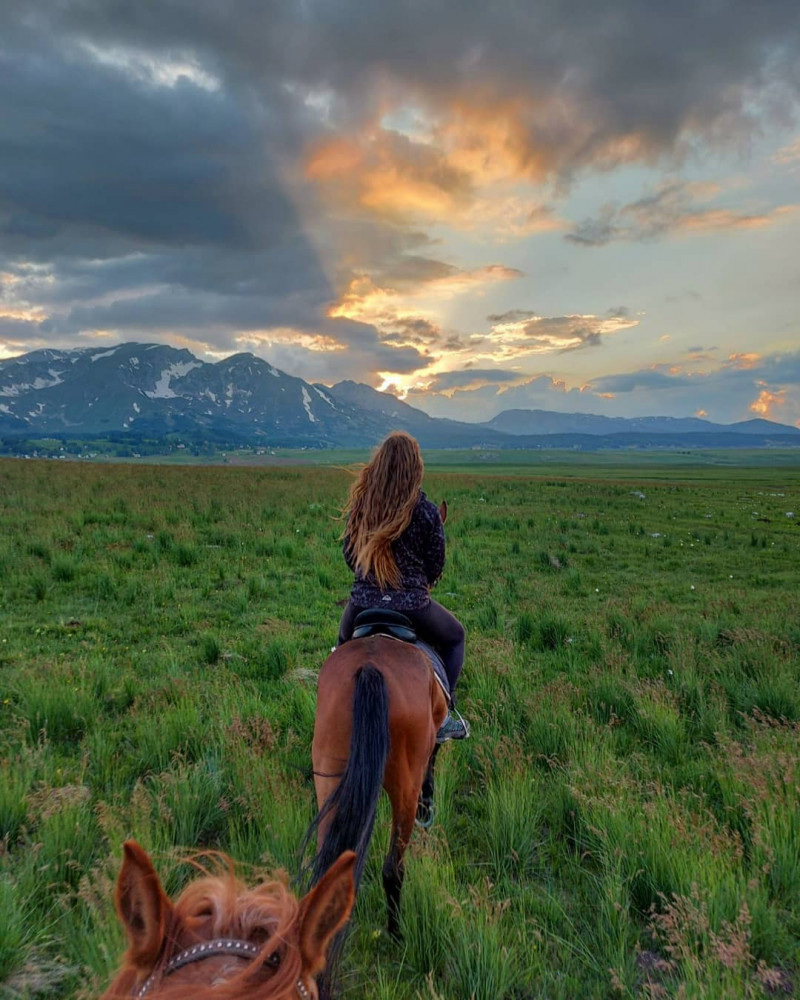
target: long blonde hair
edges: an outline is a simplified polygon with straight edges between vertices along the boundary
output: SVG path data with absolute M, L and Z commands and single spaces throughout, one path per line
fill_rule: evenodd
M 357 573 L 364 577 L 371 573 L 381 589 L 400 587 L 401 576 L 392 551 L 392 544 L 408 527 L 418 501 L 424 473 L 424 467 L 418 443 L 411 435 L 398 430 L 386 438 L 350 488 L 348 500 L 343 512 L 348 518 L 346 529 L 348 555 L 353 559 Z

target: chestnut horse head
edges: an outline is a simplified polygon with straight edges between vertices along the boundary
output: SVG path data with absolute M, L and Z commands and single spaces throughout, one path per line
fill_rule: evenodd
M 314 976 L 324 967 L 329 943 L 349 917 L 355 894 L 354 871 L 356 858 L 353 852 L 340 856 L 317 885 L 300 901 L 280 882 L 265 882 L 249 890 L 234 876 L 231 865 L 223 875 L 200 877 L 190 884 L 173 903 L 165 893 L 148 855 L 135 841 L 127 841 L 116 891 L 116 907 L 130 943 L 120 969 L 101 1000 L 293 1000 L 314 1000 L 318 996 Z

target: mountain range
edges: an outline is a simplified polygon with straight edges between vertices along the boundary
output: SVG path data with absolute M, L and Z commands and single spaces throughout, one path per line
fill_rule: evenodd
M 281 447 L 349 447 L 374 445 L 392 429 L 404 429 L 415 435 L 425 448 L 497 448 L 578 447 L 590 450 L 613 447 L 748 447 L 800 445 L 799 428 L 756 419 L 724 426 L 697 418 L 646 417 L 626 418 L 535 410 L 508 410 L 481 424 L 434 418 L 388 394 L 348 380 L 329 387 L 293 377 L 249 353 L 237 354 L 217 363 L 202 362 L 189 351 L 159 344 L 126 343 L 105 349 L 39 350 L 0 362 L 0 439 L 36 439 L 44 436 L 157 438 L 178 434 L 196 440 Z

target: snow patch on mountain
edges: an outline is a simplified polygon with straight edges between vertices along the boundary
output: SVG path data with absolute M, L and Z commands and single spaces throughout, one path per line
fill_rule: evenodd
M 331 399 L 321 390 L 315 385 L 311 386 L 317 394 L 330 406 L 334 409 L 336 409 L 335 405 Z
M 303 402 L 303 406 L 308 416 L 310 422 L 314 423 L 318 422 L 316 416 L 312 413 L 311 406 L 311 398 L 305 386 L 301 387 Z
M 190 371 L 195 368 L 201 367 L 200 362 L 179 362 L 171 365 L 166 369 L 162 371 L 159 377 L 156 381 L 154 389 L 150 391 L 145 391 L 145 395 L 149 398 L 176 398 L 177 394 L 170 387 L 171 380 L 175 378 L 180 378 L 184 376 Z
M 19 396 L 21 392 L 25 392 L 31 390 L 38 390 L 52 387 L 63 382 L 63 379 L 60 377 L 61 373 L 50 370 L 48 374 L 51 376 L 49 379 L 39 376 L 35 378 L 33 382 L 27 383 L 16 383 L 0 388 L 0 396 L 12 397 L 13 396 Z

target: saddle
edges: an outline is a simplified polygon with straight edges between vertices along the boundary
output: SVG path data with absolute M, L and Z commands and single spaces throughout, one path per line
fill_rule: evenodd
M 403 614 L 389 609 L 375 608 L 370 608 L 359 613 L 355 620 L 352 636 L 353 639 L 362 638 L 377 634 L 387 635 L 414 644 L 417 640 L 416 632 L 410 620 Z
M 450 689 L 443 661 L 435 649 L 427 643 L 418 638 L 412 622 L 404 614 L 389 609 L 377 608 L 370 608 L 358 614 L 355 620 L 351 639 L 358 639 L 376 635 L 382 635 L 414 645 L 424 653 L 428 659 L 438 682 L 449 703 L 450 699 Z

